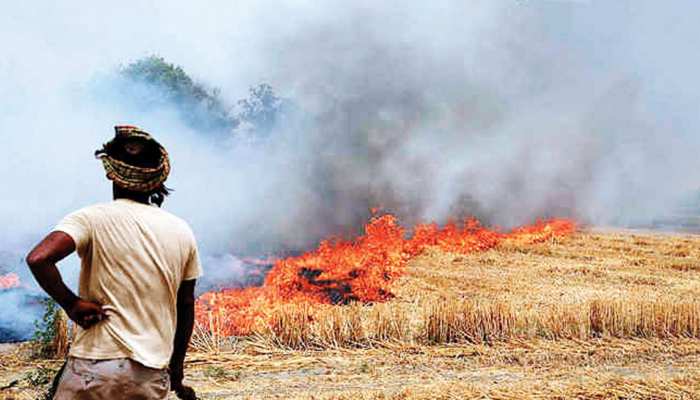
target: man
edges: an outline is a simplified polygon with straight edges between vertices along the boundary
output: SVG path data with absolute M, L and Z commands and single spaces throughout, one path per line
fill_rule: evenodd
M 40 286 L 63 308 L 78 327 L 67 362 L 59 379 L 54 400 L 130 399 L 165 399 L 172 388 L 181 399 L 195 399 L 194 390 L 183 385 L 183 365 L 194 322 L 194 291 L 196 280 L 202 273 L 194 236 L 188 225 L 182 220 L 159 208 L 168 192 L 164 184 L 170 171 L 169 157 L 165 149 L 145 131 L 133 126 L 116 126 L 116 137 L 95 153 L 105 168 L 107 178 L 113 182 L 114 201 L 85 208 L 66 216 L 50 234 L 28 254 L 27 263 Z M 76 250 L 81 260 L 78 298 L 64 283 L 55 264 Z

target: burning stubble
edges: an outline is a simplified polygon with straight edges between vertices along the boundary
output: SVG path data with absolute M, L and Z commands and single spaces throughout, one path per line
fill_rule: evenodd
M 484 228 L 476 220 L 470 220 L 461 225 L 451 223 L 441 228 L 434 224 L 419 225 L 414 228 L 410 239 L 392 214 L 374 217 L 365 227 L 365 234 L 352 241 L 323 241 L 317 249 L 298 256 L 277 260 L 268 274 L 262 287 L 241 289 L 226 289 L 219 292 L 209 292 L 202 295 L 196 304 L 199 326 L 214 332 L 217 336 L 246 335 L 273 322 L 270 311 L 288 305 L 307 307 L 325 304 L 346 305 L 353 303 L 381 303 L 393 298 L 392 287 L 395 281 L 403 275 L 408 261 L 430 247 L 458 254 L 467 254 L 489 250 L 500 245 L 513 245 L 545 242 L 570 235 L 575 229 L 574 222 L 566 220 L 553 220 L 517 229 L 507 234 Z

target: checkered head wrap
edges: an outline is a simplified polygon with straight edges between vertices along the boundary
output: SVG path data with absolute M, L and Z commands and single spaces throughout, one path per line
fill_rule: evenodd
M 115 126 L 115 138 L 102 146 L 103 148 L 95 152 L 96 158 L 100 159 L 106 172 L 106 177 L 120 187 L 128 190 L 147 193 L 160 188 L 167 179 L 170 171 L 170 165 L 168 153 L 150 134 L 135 126 L 121 125 L 123 126 Z M 138 166 L 130 164 L 124 160 L 150 150 L 157 152 L 155 159 L 159 157 L 158 163 L 151 166 Z M 114 157 L 119 153 L 126 155 L 120 159 Z

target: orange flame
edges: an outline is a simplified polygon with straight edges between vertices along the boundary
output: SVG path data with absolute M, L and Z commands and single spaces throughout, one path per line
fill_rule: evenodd
M 406 238 L 405 231 L 391 214 L 372 218 L 365 228 L 365 234 L 352 241 L 328 240 L 322 242 L 316 250 L 297 256 L 277 260 L 268 274 L 262 287 L 239 289 L 226 289 L 222 291 L 205 293 L 197 300 L 197 319 L 200 324 L 223 335 L 244 335 L 249 333 L 256 322 L 265 320 L 267 310 L 276 304 L 298 302 L 329 304 L 347 303 L 352 301 L 367 302 L 385 301 L 393 297 L 390 290 L 391 284 L 402 274 L 409 259 L 419 254 L 428 247 L 436 247 L 449 252 L 464 254 L 491 249 L 504 242 L 527 243 L 538 243 L 567 235 L 575 231 L 575 224 L 568 220 L 543 221 L 505 233 L 483 227 L 474 219 L 467 220 L 461 225 L 450 223 L 441 228 L 436 224 L 422 224 L 414 227 L 412 238 Z
M 19 276 L 15 273 L 11 273 L 4 275 L 0 275 L 0 290 L 15 288 L 20 286 L 20 280 Z

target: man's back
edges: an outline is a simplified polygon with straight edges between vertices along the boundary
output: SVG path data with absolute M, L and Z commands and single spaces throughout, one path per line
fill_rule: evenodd
M 86 330 L 79 329 L 70 352 L 71 356 L 89 359 L 112 359 L 118 356 L 133 359 L 148 367 L 160 369 L 167 366 L 172 352 L 177 316 L 177 292 L 182 281 L 196 279 L 201 273 L 194 236 L 185 222 L 162 209 L 126 199 L 118 199 L 112 202 L 88 207 L 67 216 L 54 230 L 66 233 L 73 238 L 82 261 L 80 280 L 80 297 L 103 305 L 109 318 Z
M 114 202 L 87 207 L 68 216 L 27 254 L 27 264 L 42 289 L 65 310 L 69 318 L 79 326 L 70 354 L 53 389 L 56 400 L 142 399 L 165 400 L 172 389 L 183 400 L 197 399 L 193 389 L 183 384 L 185 358 L 194 325 L 196 279 L 202 274 L 193 233 L 185 222 L 159 208 L 171 191 L 165 184 L 171 171 L 169 154 L 165 148 L 146 131 L 130 124 L 114 126 L 115 136 L 94 153 L 104 169 L 106 177 L 111 183 Z M 66 285 L 56 265 L 76 250 L 82 260 L 79 297 Z

